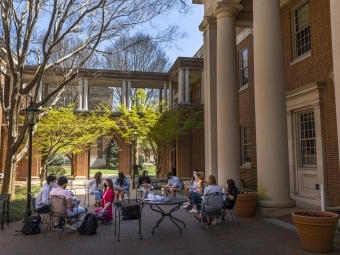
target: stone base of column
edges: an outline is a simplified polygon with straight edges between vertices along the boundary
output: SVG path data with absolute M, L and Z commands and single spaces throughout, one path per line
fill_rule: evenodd
M 297 207 L 285 208 L 271 208 L 257 207 L 256 210 L 255 214 L 262 217 L 270 218 L 279 217 L 281 216 L 290 215 L 292 212 L 306 209 L 303 207 L 299 207 L 295 206 Z
M 75 181 L 83 181 L 87 180 L 86 176 L 76 176 L 75 179 Z
M 296 206 L 296 201 L 290 198 L 284 199 L 264 199 L 260 197 L 259 197 L 257 206 L 258 205 L 259 207 L 270 208 L 288 208 Z
M 39 177 L 37 176 L 32 176 L 31 179 L 31 184 L 34 185 L 38 185 L 39 184 L 40 185 Z M 44 181 L 45 183 L 45 180 Z

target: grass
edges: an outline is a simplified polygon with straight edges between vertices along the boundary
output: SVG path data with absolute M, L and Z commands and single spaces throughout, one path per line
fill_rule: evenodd
M 20 188 L 16 188 L 16 195 L 14 199 L 11 199 L 10 204 L 10 213 L 9 217 L 11 222 L 16 221 L 23 219 L 26 211 L 26 195 L 27 191 L 26 187 L 18 187 Z M 40 188 L 39 186 L 32 186 L 31 190 L 32 194 L 36 194 L 39 192 Z
M 96 172 L 102 172 L 103 175 L 117 175 L 118 173 L 118 169 L 113 170 L 109 169 L 99 169 L 91 168 L 90 171 L 90 177 L 94 176 Z M 143 171 L 146 170 L 149 172 L 149 175 L 153 176 L 157 175 L 156 174 L 155 166 L 153 165 L 149 166 L 144 166 Z M 71 175 L 71 171 L 70 169 L 66 169 L 66 171 L 65 175 Z

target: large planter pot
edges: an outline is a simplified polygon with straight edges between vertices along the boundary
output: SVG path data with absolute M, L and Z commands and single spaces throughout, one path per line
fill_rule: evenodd
M 303 249 L 313 252 L 330 252 L 332 248 L 333 241 L 339 217 L 339 215 L 335 213 L 322 211 L 317 211 L 305 210 L 303 211 L 297 211 L 292 213 L 292 217 L 298 232 Z
M 251 193 L 252 194 L 239 194 L 237 197 L 237 199 L 235 205 L 237 215 L 241 217 L 249 217 L 254 215 L 257 203 L 258 195 L 259 194 L 255 194 Z

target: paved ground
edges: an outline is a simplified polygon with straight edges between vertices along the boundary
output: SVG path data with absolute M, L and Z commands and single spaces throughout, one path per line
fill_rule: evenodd
M 159 216 L 150 209 L 149 205 L 144 205 L 142 219 L 142 231 L 143 239 L 139 240 L 138 229 L 138 221 L 129 221 L 121 223 L 121 239 L 119 243 L 114 233 L 114 225 L 100 225 L 96 236 L 81 236 L 75 233 L 64 233 L 59 241 L 58 238 L 59 231 L 48 231 L 45 240 L 42 233 L 26 237 L 22 235 L 15 236 L 17 230 L 21 230 L 22 222 L 10 223 L 4 230 L 0 230 L 0 255 L 41 254 L 61 254 L 65 255 L 72 254 L 125 254 L 169 255 L 194 254 L 235 254 L 239 255 L 246 254 L 316 254 L 305 251 L 301 248 L 297 232 L 287 216 L 280 219 L 264 219 L 257 217 L 249 217 L 239 218 L 241 226 L 234 222 L 229 222 L 230 235 L 228 234 L 226 226 L 222 229 L 220 224 L 207 230 L 207 236 L 202 229 L 202 224 L 196 222 L 192 219 L 193 215 L 182 208 L 174 214 L 186 223 L 182 236 L 177 228 L 167 217 L 155 231 L 154 237 L 151 232 Z M 340 246 L 334 245 L 331 254 L 340 254 Z M 83 199 L 79 189 L 78 198 Z M 90 212 L 95 208 L 89 207 Z M 45 224 L 43 231 L 47 228 Z

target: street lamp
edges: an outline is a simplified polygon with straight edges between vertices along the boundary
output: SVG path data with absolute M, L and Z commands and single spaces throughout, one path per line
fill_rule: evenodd
M 33 104 L 32 98 L 31 97 L 30 104 L 27 108 L 22 110 L 25 112 L 25 121 L 27 124 L 29 128 L 29 133 L 28 160 L 28 164 L 27 185 L 27 201 L 26 206 L 25 221 L 32 214 L 31 209 L 30 192 L 31 194 L 31 182 L 32 162 L 32 136 L 33 126 L 36 124 L 40 110 Z
M 135 126 L 133 134 L 133 163 L 132 180 L 132 187 L 134 190 L 136 186 L 135 183 L 135 179 L 136 173 L 138 169 L 136 157 L 137 151 L 137 138 L 138 134 Z

